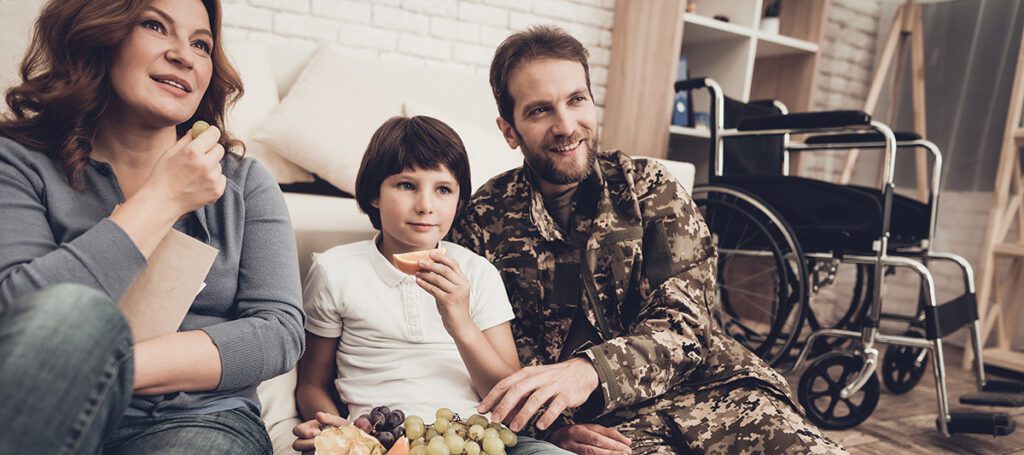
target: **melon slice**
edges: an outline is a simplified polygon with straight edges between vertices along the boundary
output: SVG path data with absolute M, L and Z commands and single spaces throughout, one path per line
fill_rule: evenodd
M 422 250 L 399 254 L 392 255 L 394 265 L 403 272 L 409 274 L 414 274 L 421 270 L 418 262 L 421 259 L 429 259 L 429 254 L 432 252 L 437 252 L 442 255 L 446 254 L 446 248 L 438 248 L 434 249 Z
M 408 440 L 404 435 L 394 442 L 394 443 L 390 449 L 387 453 L 387 455 L 410 455 L 410 445 Z

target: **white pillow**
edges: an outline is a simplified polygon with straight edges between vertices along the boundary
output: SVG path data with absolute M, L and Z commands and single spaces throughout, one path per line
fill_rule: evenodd
M 354 69 L 341 49 L 328 45 L 320 48 L 300 75 L 288 94 L 277 106 L 272 114 L 264 120 L 253 136 L 256 140 L 271 147 L 285 158 L 314 173 L 336 187 L 351 194 L 355 194 L 355 181 L 362 157 L 372 135 L 383 122 L 401 112 L 401 104 L 381 102 L 378 95 L 388 89 L 355 85 L 346 81 L 355 72 L 366 71 L 365 68 Z
M 422 115 L 432 117 L 442 121 L 449 125 L 461 138 L 466 148 L 469 159 L 473 192 L 478 189 L 491 178 L 505 171 L 521 166 L 523 162 L 523 155 L 516 149 L 510 149 L 496 125 L 490 130 L 484 130 L 474 124 L 453 117 L 449 114 L 419 103 L 408 101 L 403 106 L 404 114 L 408 117 Z
M 246 143 L 246 156 L 257 159 L 269 170 L 279 183 L 288 183 L 313 181 L 313 175 L 281 157 L 267 146 L 252 139 L 252 134 L 263 120 L 272 112 L 279 102 L 279 94 L 273 77 L 269 54 L 266 45 L 250 42 L 224 42 L 225 49 L 239 73 L 245 88 L 245 93 L 226 115 L 226 122 L 230 130 Z

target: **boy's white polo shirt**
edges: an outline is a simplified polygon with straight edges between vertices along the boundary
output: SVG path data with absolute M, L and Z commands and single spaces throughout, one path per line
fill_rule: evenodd
M 304 307 L 307 314 L 306 330 L 321 337 L 340 338 L 336 357 L 338 377 L 335 384 L 343 401 L 347 403 L 352 419 L 380 404 L 401 409 L 408 415 L 418 415 L 431 422 L 437 407 L 448 407 L 465 417 L 473 414 L 480 399 L 472 387 L 470 377 L 453 340 L 444 328 L 433 297 L 415 283 L 415 277 L 401 272 L 378 251 L 375 239 L 335 247 L 317 256 L 314 260 L 304 286 Z M 441 241 L 449 256 L 458 262 L 471 285 L 470 306 L 472 318 L 480 329 L 485 330 L 512 319 L 514 315 L 499 273 L 487 260 L 456 244 Z

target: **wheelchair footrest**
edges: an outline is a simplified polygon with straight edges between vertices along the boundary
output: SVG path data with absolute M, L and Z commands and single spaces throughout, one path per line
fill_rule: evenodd
M 1024 382 L 1004 380 L 993 380 L 989 379 L 986 383 L 982 390 L 986 392 L 1001 392 L 1024 393 Z
M 954 412 L 950 414 L 950 420 L 947 425 L 950 434 L 962 434 L 966 433 L 975 434 L 983 434 L 995 436 L 1003 436 L 1012 433 L 1015 429 L 1015 421 L 1007 414 L 1001 413 Z M 939 425 L 938 419 L 935 425 Z
M 982 391 L 963 394 L 959 399 L 961 404 L 971 405 L 997 406 L 1002 407 L 1020 407 L 1024 406 L 1024 394 L 1020 393 L 1006 392 L 994 392 Z

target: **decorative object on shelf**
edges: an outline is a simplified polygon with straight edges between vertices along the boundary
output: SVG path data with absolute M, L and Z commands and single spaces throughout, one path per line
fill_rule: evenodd
M 709 112 L 700 111 L 702 112 L 693 112 L 694 122 L 694 127 L 699 128 L 709 128 L 710 122 L 710 116 Z
M 770 1 L 765 8 L 764 13 L 760 22 L 760 30 L 765 33 L 778 34 L 780 29 L 780 23 L 779 14 L 782 0 Z
M 685 126 L 693 126 L 692 104 L 688 91 L 682 91 L 675 94 L 673 104 L 672 125 Z M 679 57 L 677 76 L 677 80 L 689 79 L 689 72 L 687 66 L 687 56 L 684 54 Z
M 696 13 L 697 11 L 697 4 L 693 2 L 687 2 L 685 9 L 686 14 L 687 13 Z
M 721 14 L 717 14 L 713 16 L 713 19 L 723 22 L 727 22 L 725 23 L 731 22 L 729 17 L 725 15 Z

